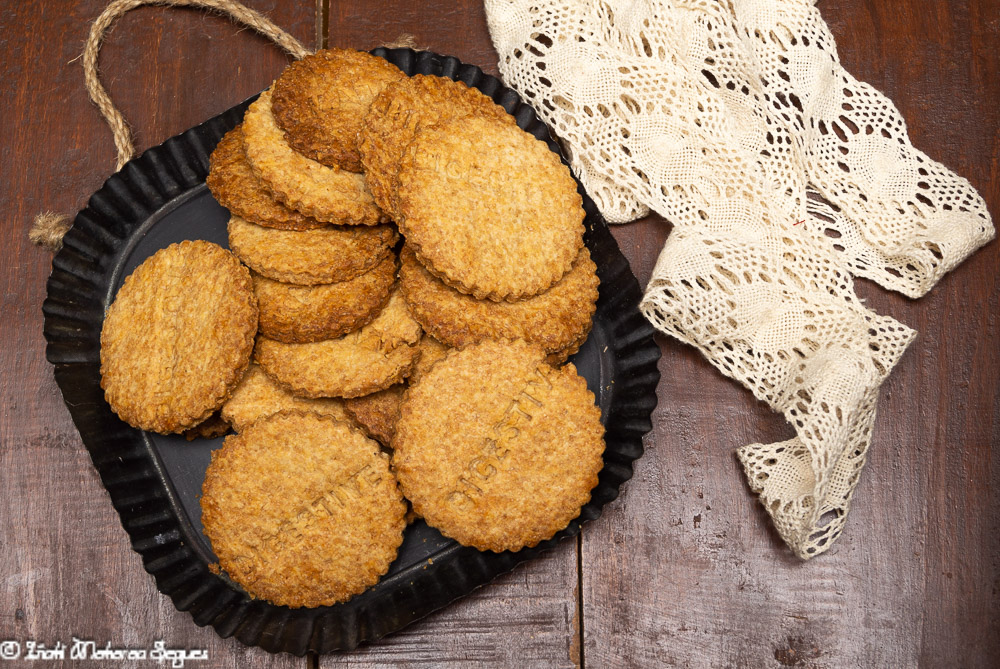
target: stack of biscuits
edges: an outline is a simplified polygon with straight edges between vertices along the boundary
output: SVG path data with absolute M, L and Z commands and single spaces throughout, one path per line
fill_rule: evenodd
M 362 52 L 331 48 L 294 62 L 249 108 L 242 123 L 224 136 L 213 153 L 207 186 L 229 213 L 229 252 L 207 242 L 183 242 L 159 251 L 129 276 L 108 312 L 102 335 L 102 385 L 112 409 L 133 426 L 164 433 L 213 434 L 219 425 L 236 430 L 214 454 L 203 484 L 202 522 L 223 570 L 252 596 L 290 607 L 329 605 L 346 600 L 377 582 L 395 558 L 408 517 L 415 515 L 465 545 L 491 551 L 518 550 L 550 538 L 580 513 L 602 468 L 603 430 L 594 398 L 568 358 L 589 334 L 599 288 L 596 269 L 583 243 L 583 204 L 569 171 L 549 148 L 517 127 L 512 117 L 479 91 L 448 79 L 421 75 L 409 78 L 388 62 Z

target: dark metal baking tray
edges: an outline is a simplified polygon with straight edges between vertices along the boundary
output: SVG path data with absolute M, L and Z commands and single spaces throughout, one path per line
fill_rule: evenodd
M 573 360 L 596 396 L 606 428 L 605 464 L 591 498 L 578 518 L 551 540 L 516 553 L 484 553 L 457 544 L 420 521 L 408 528 L 399 555 L 386 576 L 373 588 L 341 605 L 311 609 L 292 609 L 253 599 L 224 575 L 212 574 L 208 565 L 216 561 L 201 526 L 199 496 L 210 453 L 223 439 L 187 441 L 182 437 L 146 433 L 124 424 L 110 409 L 100 388 L 99 359 L 100 333 L 105 311 L 126 276 L 148 256 L 173 242 L 198 237 L 227 247 L 226 224 L 228 213 L 212 197 L 204 183 L 212 150 L 223 134 L 240 122 L 251 99 L 141 154 L 108 179 L 78 215 L 54 261 L 43 309 L 47 353 L 67 406 L 136 551 L 159 588 L 200 625 L 212 625 L 219 634 L 274 652 L 304 653 L 350 649 L 403 628 L 580 531 L 581 523 L 596 519 L 632 474 L 632 462 L 643 454 L 642 436 L 651 429 L 650 415 L 656 404 L 659 350 L 653 339 L 653 329 L 639 314 L 640 287 L 593 202 L 584 194 L 586 217 L 585 241 L 598 268 L 601 284 L 593 331 Z M 429 52 L 378 49 L 372 52 L 400 67 L 406 74 L 433 74 L 459 80 L 484 92 L 516 118 L 518 125 L 560 153 L 547 128 L 517 94 L 474 66 Z

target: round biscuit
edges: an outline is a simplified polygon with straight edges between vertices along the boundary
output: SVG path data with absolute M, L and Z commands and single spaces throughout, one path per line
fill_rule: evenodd
M 335 338 L 357 329 L 371 321 L 386 304 L 395 281 L 397 268 L 395 254 L 389 254 L 374 268 L 352 279 L 336 283 L 307 286 L 279 282 L 257 274 L 252 274 L 254 290 L 259 309 L 259 331 L 261 335 L 286 343 L 303 343 Z
M 376 583 L 388 570 L 402 542 L 407 508 L 379 445 L 347 423 L 328 416 L 294 411 L 282 412 L 256 422 L 240 434 L 228 437 L 221 448 L 213 452 L 201 491 L 202 524 L 222 569 L 252 597 L 291 608 L 326 606 L 346 601 Z
M 339 338 L 309 343 L 287 344 L 264 337 L 258 337 L 254 358 L 269 375 L 294 394 L 307 397 L 357 397 L 381 390 L 401 381 L 410 374 L 419 353 L 418 344 L 422 334 L 420 327 L 409 314 L 404 301 L 397 289 L 377 317 L 361 329 Z
M 419 130 L 400 164 L 398 197 L 402 216 L 401 229 L 413 251 L 429 270 L 454 288 L 482 299 L 515 300 L 537 295 L 557 282 L 570 268 L 583 244 L 584 216 L 581 197 L 569 170 L 547 146 L 519 128 L 484 117 L 472 117 Z
M 271 94 L 269 90 L 263 92 L 255 102 L 250 105 L 244 117 L 243 129 L 246 154 L 255 174 L 283 204 L 317 220 L 339 224 L 372 225 L 388 220 L 375 204 L 360 174 L 328 167 L 299 154 L 288 145 L 280 128 L 276 125 L 271 109 Z
M 523 342 L 486 341 L 450 353 L 405 394 L 393 442 L 393 465 L 405 497 L 411 501 L 414 511 L 445 535 L 480 550 L 517 551 L 550 538 L 577 517 L 598 482 L 604 446 L 600 410 L 594 405 L 594 397 L 572 364 L 556 369 L 545 363 L 541 349 Z
M 357 277 L 368 271 L 388 257 L 399 236 L 391 225 L 367 226 L 333 226 L 303 231 L 281 230 L 260 226 L 234 215 L 230 219 L 227 227 L 230 248 L 238 258 L 256 272 L 277 281 L 307 285 L 341 282 Z
M 453 289 L 431 274 L 416 258 L 411 249 L 404 247 L 401 254 L 400 284 L 411 313 L 425 331 L 449 346 L 459 348 L 486 339 L 522 339 L 540 346 L 548 353 L 560 351 L 573 344 L 589 333 L 596 308 L 599 280 L 587 247 L 581 249 L 570 270 L 553 286 L 538 295 L 515 302 L 481 300 Z
M 222 407 L 220 411 L 221 418 L 229 423 L 236 432 L 241 432 L 258 420 L 282 411 L 295 409 L 330 416 L 344 420 L 348 419 L 342 400 L 335 398 L 323 398 L 313 399 L 298 397 L 284 389 L 268 376 L 258 365 L 251 363 L 230 397 Z
M 179 433 L 205 420 L 225 402 L 249 363 L 259 317 L 249 272 L 229 251 L 209 242 L 199 240 L 176 243 L 154 253 L 128 276 L 106 313 L 101 333 L 101 385 L 110 406 L 125 422 L 145 430 L 162 433 Z
M 378 206 L 399 221 L 399 212 L 396 197 L 400 161 L 407 147 L 421 128 L 454 119 L 482 115 L 513 126 L 516 121 L 506 111 L 481 92 L 461 82 L 431 75 L 417 75 L 389 85 L 374 99 L 362 124 L 359 136 L 359 150 L 367 184 Z
M 272 109 L 276 122 L 284 131 L 287 142 L 296 151 L 322 164 L 355 172 L 362 172 L 357 138 L 363 119 L 375 96 L 391 83 L 402 80 L 405 76 L 399 69 L 384 59 L 359 51 L 343 49 L 329 49 L 319 51 L 290 64 L 276 80 L 273 88 Z
M 210 159 L 210 168 L 206 183 L 216 200 L 233 214 L 263 226 L 286 230 L 305 230 L 325 227 L 329 224 L 304 215 L 279 203 L 255 175 L 246 157 L 241 124 L 223 136 L 212 153 Z

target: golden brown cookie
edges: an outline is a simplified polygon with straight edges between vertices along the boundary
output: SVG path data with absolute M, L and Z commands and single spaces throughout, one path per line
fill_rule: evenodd
M 263 226 L 286 230 L 305 230 L 325 227 L 329 224 L 304 215 L 278 202 L 256 176 L 247 160 L 243 141 L 242 124 L 225 134 L 211 154 L 209 173 L 205 182 L 216 200 L 234 215 Z
M 405 384 L 397 384 L 376 393 L 344 400 L 344 406 L 347 412 L 371 438 L 375 439 L 385 446 L 390 446 L 405 388 Z M 419 343 L 420 352 L 419 357 L 407 382 L 411 385 L 416 383 L 439 360 L 446 356 L 449 348 L 428 335 L 424 335 Z
M 163 433 L 179 433 L 207 419 L 227 399 L 249 363 L 258 317 L 249 271 L 230 253 L 213 243 L 198 240 L 173 244 L 146 259 L 125 281 L 105 316 L 101 334 L 101 384 L 110 407 L 126 422 L 141 429 Z
M 518 128 L 483 117 L 471 117 L 420 130 L 401 161 L 398 193 L 402 231 L 415 254 L 430 271 L 450 285 L 477 298 L 516 300 L 536 295 L 550 287 L 568 271 L 583 244 L 583 203 L 569 170 L 545 144 Z
M 265 91 L 248 109 L 244 118 L 243 129 L 246 154 L 255 174 L 283 204 L 317 220 L 339 224 L 371 225 L 388 220 L 377 207 L 366 187 L 362 175 L 325 166 L 294 151 L 287 143 L 271 112 L 271 91 Z
M 261 335 L 286 343 L 303 343 L 335 338 L 357 329 L 371 321 L 386 304 L 395 281 L 397 268 L 395 254 L 389 254 L 376 266 L 358 277 L 337 283 L 307 286 L 278 282 L 253 273 L 253 285 L 260 312 L 259 331 Z
M 330 605 L 347 600 L 376 583 L 395 559 L 405 525 L 406 506 L 380 446 L 347 423 L 328 416 L 294 411 L 279 413 L 255 423 L 240 434 L 227 437 L 222 448 L 213 452 L 202 489 L 202 523 L 222 569 L 252 597 L 294 608 Z
M 374 439 L 384 446 L 389 446 L 393 436 L 400 406 L 405 389 L 405 384 L 395 384 L 385 389 L 368 395 L 343 400 L 345 410 L 370 438 Z
M 393 442 L 393 465 L 405 495 L 417 513 L 443 534 L 480 550 L 516 551 L 552 537 L 578 515 L 598 481 L 604 446 L 600 411 L 594 404 L 594 397 L 572 364 L 556 369 L 546 364 L 541 349 L 523 342 L 502 343 L 489 340 L 451 353 L 405 394 Z
M 326 398 L 312 399 L 296 397 L 272 380 L 258 365 L 251 363 L 242 379 L 221 409 L 221 417 L 230 423 L 236 432 L 242 432 L 257 420 L 282 411 L 295 409 L 330 416 L 344 420 L 349 420 L 342 401 L 336 398 Z
M 567 361 L 569 357 L 578 352 L 586 340 L 589 333 L 589 329 L 581 338 L 564 348 L 549 354 L 546 357 L 546 362 L 553 366 L 557 366 Z
M 400 257 L 402 261 L 400 275 L 401 287 L 411 313 L 427 332 L 451 347 L 461 347 L 486 339 L 522 339 L 540 345 L 548 354 L 560 351 L 586 337 L 590 330 L 598 296 L 599 279 L 587 248 L 581 249 L 569 272 L 553 286 L 539 295 L 516 302 L 497 302 L 479 299 L 457 291 L 436 278 L 421 265 L 409 248 L 404 247 Z
M 259 336 L 255 352 L 255 359 L 268 374 L 296 395 L 308 397 L 357 397 L 381 390 L 401 381 L 410 374 L 419 352 L 418 343 L 423 332 L 409 314 L 404 301 L 398 291 L 394 291 L 386 306 L 374 320 L 359 330 L 339 338 L 311 343 L 287 344 Z
M 421 340 L 419 345 L 420 351 L 420 355 L 408 380 L 411 385 L 416 383 L 440 360 L 446 357 L 451 348 L 431 336 L 425 336 Z
M 505 110 L 479 91 L 459 82 L 445 78 L 427 75 L 417 75 L 389 85 L 374 99 L 361 127 L 359 138 L 359 147 L 367 184 L 377 204 L 397 220 L 396 193 L 399 185 L 397 178 L 401 157 L 418 130 L 425 126 L 475 115 L 487 116 L 505 124 L 514 125 L 515 121 Z
M 191 441 L 198 439 L 213 439 L 224 435 L 230 431 L 231 427 L 230 423 L 221 417 L 220 412 L 215 412 L 210 417 L 191 428 L 185 430 L 183 434 L 186 440 Z
M 341 282 L 360 276 L 389 256 L 398 236 L 392 225 L 366 226 L 329 226 L 319 229 L 299 231 L 278 230 L 257 225 L 234 215 L 229 218 L 228 229 L 229 244 L 233 253 L 256 272 L 277 281 L 307 285 Z
M 273 88 L 272 111 L 278 126 L 282 128 L 289 145 L 300 153 L 322 164 L 355 172 L 362 172 L 357 139 L 363 119 L 375 96 L 391 83 L 402 80 L 405 76 L 398 68 L 381 58 L 360 51 L 341 49 L 320 50 L 290 64 L 276 81 Z

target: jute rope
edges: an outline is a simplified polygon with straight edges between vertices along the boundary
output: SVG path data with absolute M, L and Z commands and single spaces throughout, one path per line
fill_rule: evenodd
M 134 156 L 135 150 L 129 126 L 100 81 L 97 64 L 99 52 L 104 36 L 116 20 L 132 9 L 148 5 L 180 7 L 194 7 L 222 13 L 268 38 L 288 53 L 297 58 L 301 58 L 312 52 L 260 13 L 232 0 L 114 0 L 92 24 L 83 55 L 85 84 L 90 98 L 96 106 L 112 131 L 117 152 L 116 170 L 120 168 Z M 72 217 L 48 211 L 36 216 L 29 232 L 29 239 L 34 243 L 56 252 L 61 246 L 63 236 L 72 224 Z

